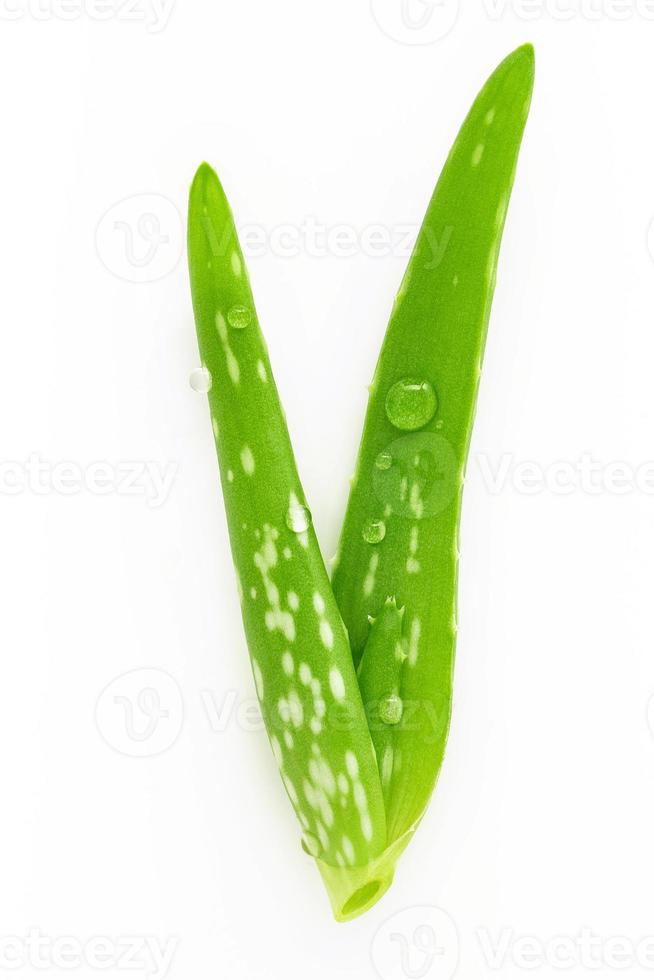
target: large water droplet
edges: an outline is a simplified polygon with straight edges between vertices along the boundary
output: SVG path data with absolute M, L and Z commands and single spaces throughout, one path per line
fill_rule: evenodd
M 208 369 L 203 366 L 192 371 L 189 377 L 189 383 L 191 388 L 195 391 L 201 393 L 206 393 L 211 389 L 212 383 L 212 378 Z
M 285 520 L 288 528 L 294 532 L 299 533 L 306 531 L 310 526 L 312 522 L 312 517 L 308 508 L 301 504 L 292 504 L 287 511 Z
M 398 724 L 401 719 L 403 711 L 403 703 L 401 697 L 397 694 L 391 694 L 380 701 L 379 708 L 379 714 L 380 718 L 385 724 L 392 725 Z
M 387 450 L 380 452 L 376 458 L 375 463 L 376 468 L 383 471 L 388 470 L 391 466 L 393 462 L 392 454 Z
M 363 527 L 362 535 L 364 540 L 365 541 L 370 544 L 375 544 L 379 543 L 384 539 L 386 532 L 386 526 L 383 520 L 377 519 L 370 519 Z
M 425 425 L 433 418 L 438 404 L 436 394 L 430 382 L 425 380 L 404 379 L 394 384 L 387 393 L 385 404 L 386 413 L 389 420 L 396 428 L 407 431 L 417 430 Z
M 320 853 L 321 849 L 320 843 L 316 836 L 309 832 L 305 832 L 301 840 L 301 845 L 304 851 L 311 856 L 315 857 Z
M 243 306 L 234 306 L 229 311 L 227 315 L 228 322 L 231 327 L 237 329 L 244 329 L 251 323 L 251 311 L 247 308 Z

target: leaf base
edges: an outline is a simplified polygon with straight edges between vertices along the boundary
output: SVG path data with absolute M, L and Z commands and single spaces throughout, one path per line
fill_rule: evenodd
M 415 828 L 411 828 L 367 865 L 360 867 L 333 867 L 316 858 L 317 865 L 328 893 L 335 919 L 339 922 L 349 921 L 365 913 L 380 900 L 392 883 L 397 862 L 412 837 Z

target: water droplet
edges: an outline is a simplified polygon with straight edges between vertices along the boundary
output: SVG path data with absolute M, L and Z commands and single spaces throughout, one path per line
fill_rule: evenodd
M 189 377 L 189 383 L 191 388 L 195 391 L 201 393 L 206 393 L 211 389 L 212 383 L 212 378 L 210 373 L 207 368 L 203 366 L 192 371 Z
M 244 329 L 251 323 L 251 314 L 250 310 L 243 306 L 234 306 L 229 311 L 227 315 L 227 319 L 230 326 L 235 329 Z
M 286 523 L 289 529 L 297 533 L 305 532 L 310 526 L 312 522 L 312 517 L 308 508 L 300 503 L 290 506 L 286 514 Z
M 394 384 L 389 390 L 386 398 L 385 407 L 388 419 L 396 428 L 407 431 L 417 430 L 427 424 L 434 416 L 437 406 L 437 396 L 429 381 L 423 380 L 404 379 Z
M 379 714 L 381 719 L 385 724 L 392 725 L 398 724 L 401 719 L 403 711 L 403 703 L 401 697 L 397 694 L 392 694 L 380 701 L 379 708 Z
M 379 543 L 384 539 L 386 532 L 386 526 L 383 520 L 375 519 L 370 519 L 364 526 L 362 533 L 364 541 L 370 544 L 375 544 Z
M 393 460 L 392 455 L 389 451 L 385 450 L 380 452 L 376 458 L 375 463 L 376 468 L 383 471 L 387 470 L 391 467 Z
M 315 857 L 320 853 L 321 849 L 320 843 L 316 836 L 309 832 L 306 832 L 301 839 L 301 845 L 304 851 L 311 856 Z
M 439 430 L 443 428 L 444 422 L 442 419 L 438 419 L 435 424 L 435 428 Z

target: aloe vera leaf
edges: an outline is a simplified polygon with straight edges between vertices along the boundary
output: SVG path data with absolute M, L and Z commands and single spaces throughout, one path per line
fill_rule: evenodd
M 358 914 L 382 893 L 367 881 L 366 868 L 383 854 L 386 844 L 385 812 L 375 755 L 358 686 L 347 635 L 332 592 L 299 479 L 286 426 L 229 205 L 215 172 L 205 163 L 198 170 L 190 191 L 188 234 L 190 279 L 201 361 L 210 385 L 208 399 L 217 451 L 233 559 L 238 578 L 243 620 L 261 709 L 286 790 L 303 829 L 304 847 L 317 858 L 338 918 Z M 355 879 L 362 896 L 351 897 Z M 386 868 L 385 888 L 393 873 Z
M 379 614 L 371 623 L 371 629 L 357 673 L 358 680 L 378 763 L 385 803 L 388 799 L 394 752 L 395 736 L 403 711 L 401 696 L 401 676 L 404 663 L 407 657 L 402 637 L 402 625 L 405 609 L 398 609 L 394 597 L 388 597 Z
M 400 678 L 404 715 L 395 732 L 390 787 L 386 793 L 389 842 L 406 835 L 421 817 L 432 791 L 442 761 L 450 719 L 456 626 L 456 592 L 461 494 L 502 232 L 533 86 L 534 59 L 532 46 L 524 45 L 508 56 L 488 79 L 463 124 L 442 171 L 394 305 L 372 383 L 362 439 L 333 578 L 333 589 L 349 634 L 355 662 L 360 660 L 370 636 L 369 616 L 376 617 L 389 594 L 406 608 L 403 630 L 408 656 Z M 381 540 L 371 542 L 367 529 L 384 525 Z

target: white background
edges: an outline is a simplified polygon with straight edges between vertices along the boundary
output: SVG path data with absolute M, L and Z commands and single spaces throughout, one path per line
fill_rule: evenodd
M 0 973 L 16 976 L 257 980 L 564 976 L 645 977 L 654 963 L 652 907 L 654 776 L 653 629 L 654 509 L 653 262 L 647 232 L 654 213 L 654 5 L 641 0 L 493 0 L 402 5 L 400 0 L 248 0 L 168 0 L 163 11 L 150 0 L 81 7 L 72 0 L 1 0 L 0 356 L 2 616 L 0 871 Z M 249 261 L 255 296 L 319 536 L 327 556 L 335 549 L 373 365 L 406 258 L 407 229 L 414 234 L 452 139 L 478 89 L 500 58 L 527 39 L 536 46 L 537 81 L 503 245 L 464 500 L 455 703 L 450 742 L 436 795 L 386 897 L 360 921 L 336 926 L 313 863 L 299 849 L 298 832 L 264 737 L 250 714 L 253 692 L 229 555 L 207 404 L 187 383 L 197 357 L 183 247 L 185 198 L 196 165 L 205 158 L 218 168 L 240 225 L 256 226 L 265 243 Z M 161 499 L 151 479 L 126 492 L 124 462 L 153 466 L 171 480 Z M 305 231 L 308 217 L 325 230 L 341 226 L 359 242 L 344 255 L 340 237 L 316 248 Z M 383 226 L 391 245 L 372 255 L 363 231 Z M 173 954 L 167 972 L 145 954 L 145 938 Z M 141 950 L 125 961 L 126 936 Z M 590 961 L 579 936 L 593 935 Z M 592 458 L 592 482 L 579 470 Z

